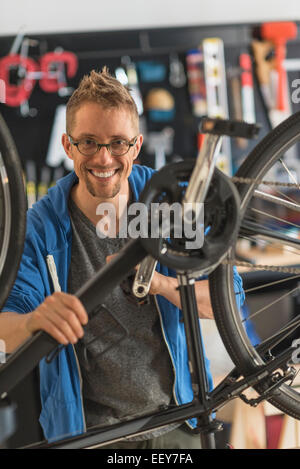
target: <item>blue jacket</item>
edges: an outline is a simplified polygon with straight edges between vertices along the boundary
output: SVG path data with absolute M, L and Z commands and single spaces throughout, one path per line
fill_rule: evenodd
M 16 281 L 3 310 L 21 313 L 28 313 L 35 309 L 44 301 L 45 297 L 53 293 L 52 279 L 47 268 L 46 258 L 49 254 L 53 256 L 56 265 L 59 282 L 62 291 L 67 291 L 68 274 L 71 256 L 72 232 L 68 209 L 68 195 L 77 178 L 73 172 L 57 182 L 56 186 L 50 189 L 47 195 L 29 210 L 27 216 L 27 228 L 26 239 L 23 256 Z M 86 431 L 82 397 L 82 387 L 80 370 L 74 347 L 70 344 L 62 349 L 49 365 L 43 359 L 40 363 L 40 391 L 42 408 L 40 420 L 46 439 L 53 440 L 82 433 Z M 176 403 L 181 404 L 189 402 L 193 399 L 183 323 L 180 321 L 181 311 L 163 297 L 157 296 L 157 305 L 160 316 L 164 338 L 172 360 L 174 372 L 174 381 L 173 392 Z M 144 166 L 134 165 L 129 180 L 135 201 L 137 200 L 148 179 L 152 176 L 153 170 Z M 172 275 L 166 267 L 158 264 L 157 270 L 164 275 Z M 237 291 L 241 291 L 240 277 L 236 274 L 235 279 Z M 212 388 L 212 381 L 207 360 L 206 360 L 210 388 Z M 193 420 L 189 422 L 193 426 Z

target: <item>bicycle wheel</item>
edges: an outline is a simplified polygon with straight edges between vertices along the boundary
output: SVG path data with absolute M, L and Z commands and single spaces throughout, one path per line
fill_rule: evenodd
M 16 277 L 23 249 L 25 232 L 26 212 L 26 206 L 25 189 L 24 185 L 21 165 L 14 142 L 10 133 L 2 116 L 0 114 L 0 309 L 6 300 L 12 287 Z
M 300 338 L 300 306 L 300 183 L 300 164 L 298 143 L 300 139 L 300 111 L 283 122 L 263 139 L 248 156 L 236 174 L 236 183 L 241 199 L 241 227 L 236 245 L 229 252 L 226 260 L 210 276 L 210 292 L 217 325 L 220 335 L 231 358 L 242 375 L 253 373 L 270 359 L 270 353 L 274 357 L 291 346 L 294 340 Z M 295 386 L 282 384 L 268 401 L 294 418 L 300 419 L 300 393 Z M 233 267 L 234 263 L 244 280 L 245 302 L 242 308 L 238 311 L 233 283 Z M 239 267 L 239 261 L 245 257 L 257 265 Z M 261 394 L 267 388 L 263 385 L 259 385 L 254 389 Z M 268 354 L 261 352 L 263 345 L 269 343 Z

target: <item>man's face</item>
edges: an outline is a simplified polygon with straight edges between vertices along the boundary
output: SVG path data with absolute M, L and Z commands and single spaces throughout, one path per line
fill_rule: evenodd
M 63 139 L 63 143 L 66 153 L 74 161 L 74 169 L 79 179 L 79 192 L 82 197 L 95 197 L 102 200 L 112 199 L 127 187 L 127 181 L 132 169 L 133 162 L 137 157 L 142 144 L 142 135 L 138 136 L 135 146 L 130 148 L 125 155 L 117 157 L 111 155 L 107 148 L 103 147 L 93 156 L 86 157 L 79 152 L 76 146 L 70 144 L 68 137 L 64 134 Z M 86 102 L 76 111 L 73 127 L 71 131 L 71 136 L 75 142 L 86 139 L 92 139 L 99 143 L 109 143 L 113 140 L 120 139 L 124 139 L 131 142 L 138 134 L 137 126 L 134 122 L 130 112 L 125 108 L 116 108 L 106 109 L 97 103 L 91 102 Z

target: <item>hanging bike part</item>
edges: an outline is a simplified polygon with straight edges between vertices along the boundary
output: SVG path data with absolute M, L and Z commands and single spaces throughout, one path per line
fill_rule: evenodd
M 241 373 L 247 376 L 289 349 L 290 353 L 284 365 L 279 370 L 283 378 L 290 373 L 291 367 L 299 371 L 300 303 L 300 166 L 299 153 L 300 131 L 300 113 L 298 112 L 283 122 L 265 137 L 253 150 L 233 178 L 241 198 L 241 226 L 236 243 L 228 252 L 222 262 L 209 278 L 212 304 L 217 325 L 222 339 L 231 358 Z M 297 387 L 290 383 L 281 385 L 268 400 L 279 409 L 295 418 L 300 418 L 300 395 Z M 243 278 L 245 295 L 245 302 L 240 311 L 237 307 L 233 282 L 233 265 L 237 268 Z M 288 156 L 291 149 L 295 149 L 298 159 L 297 172 L 290 169 Z M 263 395 L 268 384 L 261 384 L 255 387 L 259 394 Z

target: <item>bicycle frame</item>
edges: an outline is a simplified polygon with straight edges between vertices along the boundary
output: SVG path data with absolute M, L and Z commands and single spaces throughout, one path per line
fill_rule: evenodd
M 144 433 L 175 422 L 182 422 L 191 418 L 197 418 L 197 426 L 195 430 L 201 440 L 202 448 L 215 449 L 214 433 L 220 429 L 220 423 L 211 415 L 233 398 L 242 397 L 245 390 L 259 382 L 266 380 L 282 363 L 286 363 L 293 350 L 289 349 L 268 364 L 258 368 L 257 373 L 239 380 L 240 376 L 235 368 L 213 391 L 208 390 L 207 379 L 197 307 L 195 299 L 194 282 L 187 273 L 178 275 L 179 288 L 182 304 L 183 319 L 185 328 L 194 399 L 189 403 L 170 408 L 107 427 L 93 427 L 84 434 L 73 437 L 66 435 L 64 440 L 46 443 L 44 442 L 27 446 L 28 449 L 35 449 L 59 448 L 64 449 L 99 448 L 121 440 L 129 436 L 136 436 Z M 127 245 L 111 263 L 104 267 L 90 283 L 84 287 L 78 296 L 84 302 L 91 297 L 90 292 L 97 291 L 98 297 L 106 297 L 108 285 L 112 288 L 120 282 L 120 275 L 116 280 L 114 276 L 117 271 L 126 272 L 130 263 L 134 264 L 143 256 L 148 254 L 141 249 L 140 240 L 132 240 Z M 40 361 L 35 352 L 31 358 L 28 351 L 34 349 L 28 346 L 26 359 L 31 359 L 32 368 Z M 37 338 L 31 340 L 36 342 L 36 349 L 43 345 L 44 333 L 39 333 Z M 95 302 L 91 300 L 88 307 L 90 313 L 95 306 Z M 0 370 L 0 385 L 3 381 L 2 370 Z M 23 362 L 23 353 L 18 358 L 19 363 Z M 264 344 L 261 344 L 259 349 L 263 350 Z
M 177 275 L 185 330 L 193 395 L 193 399 L 190 403 L 168 408 L 162 411 L 150 414 L 108 427 L 96 428 L 89 429 L 85 434 L 73 437 L 65 434 L 66 439 L 50 443 L 40 443 L 28 446 L 27 448 L 90 448 L 101 447 L 129 436 L 139 435 L 159 427 L 193 418 L 198 419 L 195 431 L 200 434 L 202 448 L 215 448 L 215 442 L 214 433 L 221 427 L 211 414 L 224 405 L 228 400 L 241 395 L 244 390 L 253 385 L 268 378 L 270 374 L 276 370 L 281 363 L 285 363 L 291 351 L 287 351 L 262 367 L 258 367 L 257 373 L 239 380 L 239 372 L 235 369 L 222 382 L 215 390 L 209 392 L 204 356 L 194 285 L 195 281 L 193 273 L 180 271 Z M 75 294 L 81 301 L 89 316 L 96 314 L 99 303 L 99 298 L 104 299 L 110 291 L 122 281 L 133 268 L 149 255 L 140 239 L 130 241 L 111 262 L 104 267 Z M 8 362 L 0 367 L 0 394 L 1 398 L 5 397 L 15 385 L 31 371 L 45 355 L 50 362 L 59 351 L 58 343 L 45 332 L 38 332 L 14 352 Z M 186 193 L 186 201 L 193 203 L 203 202 L 210 182 L 215 164 L 216 149 L 219 139 L 214 135 L 209 135 L 204 149 L 197 162 L 190 181 L 189 189 Z M 279 384 L 290 377 L 285 375 L 282 380 L 278 379 Z M 209 152 L 209 159 L 205 158 Z M 275 383 L 272 390 L 276 388 Z

